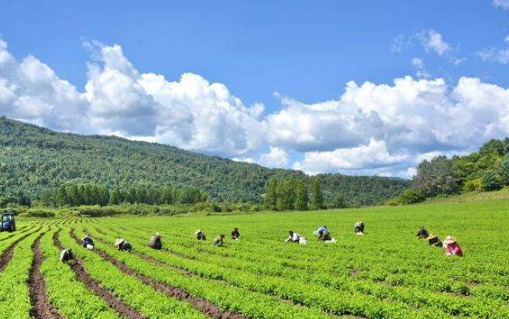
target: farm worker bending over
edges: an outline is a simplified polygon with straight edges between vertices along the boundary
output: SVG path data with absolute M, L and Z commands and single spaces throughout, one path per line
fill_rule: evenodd
M 222 234 L 220 235 L 213 240 L 213 244 L 216 246 L 224 246 L 224 240 L 225 236 L 226 235 Z
M 318 238 L 322 237 L 324 233 L 329 233 L 329 231 L 327 227 L 328 226 L 322 226 L 318 228 L 314 233 Z
M 231 239 L 236 240 L 240 239 L 241 237 L 240 233 L 237 227 L 231 232 Z
M 127 251 L 131 252 L 132 248 L 131 244 L 125 240 L 120 238 L 117 238 L 115 244 L 114 244 L 117 249 L 123 251 Z
M 328 241 L 332 240 L 332 238 L 329 232 L 324 232 L 326 231 L 322 232 L 321 231 L 319 238 L 318 236 L 318 241 Z
M 199 240 L 205 241 L 206 239 L 206 237 L 204 233 L 201 229 L 199 229 L 195 231 L 196 238 Z
M 429 235 L 428 231 L 423 227 L 425 226 L 421 226 L 418 231 L 416 236 L 417 236 L 418 239 L 426 239 Z
M 455 238 L 451 236 L 447 236 L 443 243 L 443 244 L 445 251 L 446 256 L 463 256 L 463 253 Z
M 159 233 L 156 233 L 155 235 L 151 237 L 148 244 L 149 246 L 150 247 L 154 249 L 159 250 L 162 248 L 162 244 L 161 237 Z
M 289 237 L 284 241 L 287 242 L 294 243 L 298 243 L 300 238 L 300 234 L 296 232 L 290 230 L 289 233 Z
M 85 248 L 92 250 L 94 247 L 94 243 L 90 235 L 86 234 L 82 239 L 82 246 Z
M 75 257 L 71 249 L 63 249 L 60 256 L 60 261 L 66 263 L 72 260 L 74 260 Z
M 427 238 L 429 246 L 440 247 L 442 246 L 442 244 L 438 237 L 436 235 L 432 234 L 430 234 Z
M 354 230 L 357 235 L 363 235 L 364 233 L 365 225 L 362 221 L 358 221 L 354 226 Z

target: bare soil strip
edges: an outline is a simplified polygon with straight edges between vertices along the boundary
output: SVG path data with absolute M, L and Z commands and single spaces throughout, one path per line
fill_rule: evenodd
M 32 245 L 32 249 L 34 256 L 30 273 L 29 283 L 30 291 L 30 297 L 32 306 L 31 313 L 31 317 L 35 319 L 62 319 L 63 317 L 49 302 L 45 282 L 40 270 L 41 265 L 44 261 L 44 257 L 39 248 L 41 237 L 45 234 L 41 234 Z
M 72 270 L 75 272 L 77 279 L 84 283 L 90 291 L 105 300 L 105 302 L 122 316 L 131 319 L 144 319 L 144 316 L 142 314 L 135 310 L 105 289 L 86 272 L 83 266 L 82 260 L 76 258 L 76 262 L 69 264 Z M 61 250 L 65 249 L 64 248 L 59 240 L 59 232 L 56 232 L 53 237 L 54 245 Z
M 138 279 L 145 284 L 151 286 L 158 291 L 162 292 L 174 298 L 193 304 L 195 308 L 196 308 L 208 316 L 215 319 L 248 319 L 241 314 L 225 311 L 223 310 L 209 301 L 202 298 L 194 297 L 183 289 L 171 286 L 165 283 L 160 282 L 142 274 L 140 274 L 126 266 L 125 264 L 117 260 L 100 249 L 95 248 L 94 251 L 104 259 L 110 262 L 123 272 Z M 70 234 L 78 244 L 80 242 L 78 238 L 75 234 L 74 230 L 70 230 Z
M 2 254 L 0 258 L 0 271 L 2 271 L 5 267 L 11 260 L 12 259 L 14 250 L 19 243 L 20 242 L 29 236 L 36 232 L 40 231 L 41 227 L 38 228 L 38 229 L 32 232 L 26 234 L 21 237 L 12 243 Z

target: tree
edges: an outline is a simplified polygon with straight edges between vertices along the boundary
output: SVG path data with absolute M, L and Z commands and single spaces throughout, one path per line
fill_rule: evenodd
M 277 191 L 278 191 L 279 182 L 277 179 L 273 178 L 273 179 L 269 180 L 266 190 L 264 200 L 265 207 L 270 210 L 276 210 L 277 206 L 278 195 Z
M 40 200 L 43 206 L 54 206 L 55 204 L 55 195 L 56 195 L 54 190 L 46 189 L 41 193 L 41 197 Z
M 496 190 L 501 188 L 500 182 L 498 177 L 494 171 L 492 170 L 487 170 L 484 174 L 482 178 L 482 189 L 485 191 L 491 191 Z
M 277 194 L 277 200 L 276 209 L 280 211 L 293 210 L 296 199 L 295 186 L 295 179 L 290 179 L 279 183 Z
M 67 203 L 67 199 L 66 190 L 64 185 L 61 185 L 58 189 L 55 197 L 55 201 L 57 205 L 57 206 L 61 207 L 66 205 Z
M 91 198 L 90 201 L 90 205 L 96 205 L 100 204 L 100 195 L 99 191 L 98 186 L 94 184 L 94 185 L 91 186 L 90 190 L 90 194 Z
M 84 185 L 83 196 L 83 204 L 86 205 L 90 205 L 92 202 L 91 186 L 89 185 Z
M 425 196 L 416 190 L 414 189 L 407 189 L 409 190 L 405 190 L 399 198 L 399 203 L 404 204 L 413 204 L 421 202 L 425 200 Z
M 120 194 L 118 190 L 116 189 L 114 189 L 110 194 L 110 195 L 108 203 L 110 205 L 119 205 L 121 203 L 120 198 Z
M 312 209 L 317 209 L 317 210 L 325 208 L 324 207 L 324 201 L 320 183 L 320 181 L 317 177 L 312 179 L 311 188 L 311 205 Z
M 334 208 L 345 208 L 346 206 L 346 204 L 344 198 L 341 194 L 335 194 L 332 199 L 331 202 L 331 207 Z
M 298 178 L 295 182 L 296 196 L 295 205 L 295 209 L 297 210 L 304 211 L 308 210 L 308 203 L 309 201 L 308 190 L 303 180 Z
M 505 186 L 509 186 L 509 155 L 505 155 L 500 163 L 498 174 L 499 175 L 501 184 Z
M 452 162 L 444 156 L 437 156 L 430 161 L 424 160 L 418 167 L 417 174 L 414 178 L 415 189 L 426 197 L 432 197 L 441 194 L 449 195 L 450 194 L 458 193 L 460 189 L 460 180 L 455 175 L 452 169 Z

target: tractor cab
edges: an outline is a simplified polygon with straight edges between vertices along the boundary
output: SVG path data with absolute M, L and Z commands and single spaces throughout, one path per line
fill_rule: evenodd
M 15 219 L 15 213 L 11 211 L 11 212 L 4 211 L 2 214 L 1 219 L 0 232 L 3 231 L 7 231 L 12 232 L 16 230 Z

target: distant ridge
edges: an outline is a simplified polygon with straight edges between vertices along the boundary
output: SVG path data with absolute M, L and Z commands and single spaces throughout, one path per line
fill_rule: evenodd
M 266 168 L 259 165 L 232 161 L 215 156 L 209 156 L 182 150 L 176 147 L 153 143 L 133 141 L 113 136 L 84 135 L 55 132 L 48 129 L 0 117 L 0 195 L 17 194 L 22 193 L 36 199 L 46 189 L 55 188 L 64 183 L 97 183 L 111 187 L 126 188 L 137 186 L 192 186 L 206 191 L 212 201 L 243 202 L 258 202 L 268 180 L 273 177 L 288 178 L 295 177 L 306 179 L 311 178 L 299 171 Z M 331 198 L 336 194 L 342 195 L 348 204 L 365 205 L 377 204 L 400 193 L 410 185 L 409 181 L 391 178 L 358 176 L 348 176 L 336 174 L 325 174 L 316 176 L 321 180 L 326 198 Z

